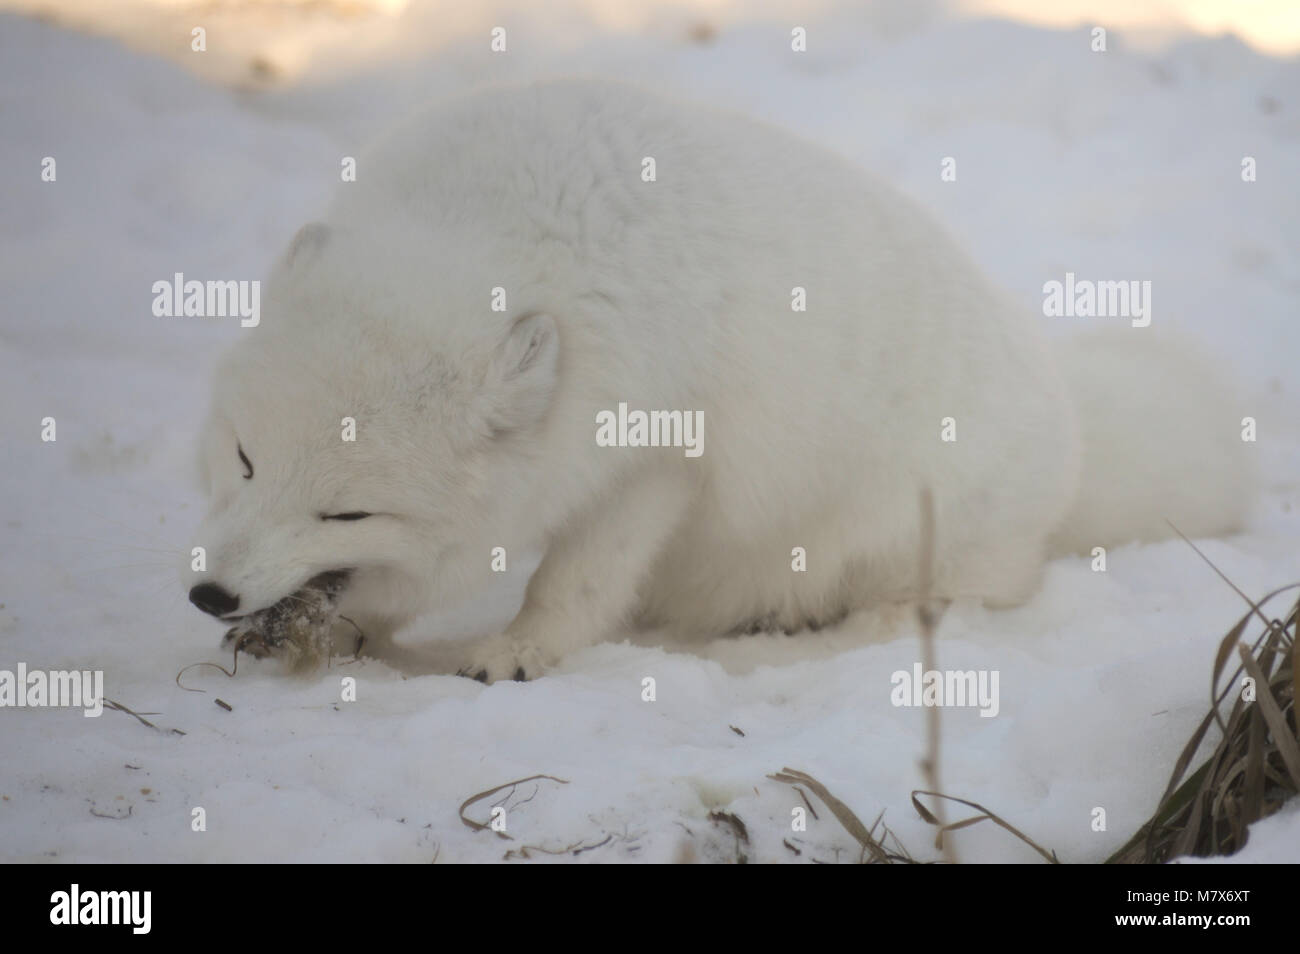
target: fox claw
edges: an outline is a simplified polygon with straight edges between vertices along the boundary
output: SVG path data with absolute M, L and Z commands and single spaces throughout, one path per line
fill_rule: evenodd
M 467 667 L 457 671 L 456 675 L 469 678 L 482 683 L 487 684 L 489 681 L 488 671 L 484 669 L 472 671 Z M 521 666 L 518 666 L 511 678 L 513 681 L 520 682 L 530 681 L 525 669 Z
M 457 673 L 487 684 L 509 680 L 524 682 L 539 675 L 546 666 L 537 651 L 512 638 L 500 634 L 483 642 L 477 649 L 472 662 Z

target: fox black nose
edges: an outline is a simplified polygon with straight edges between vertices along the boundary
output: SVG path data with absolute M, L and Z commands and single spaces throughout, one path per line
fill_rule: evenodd
M 205 612 L 218 617 L 224 616 L 236 610 L 239 604 L 239 597 L 229 593 L 219 585 L 211 583 L 204 583 L 194 586 L 189 593 L 189 599 L 196 607 Z

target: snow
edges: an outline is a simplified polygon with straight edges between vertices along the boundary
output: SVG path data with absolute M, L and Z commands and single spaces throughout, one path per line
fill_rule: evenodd
M 1039 308 L 1042 282 L 1065 274 L 1153 280 L 1156 324 L 1177 325 L 1209 342 L 1251 398 L 1267 485 L 1248 533 L 1200 546 L 1250 596 L 1300 580 L 1300 461 L 1296 364 L 1300 351 L 1300 191 L 1296 188 L 1300 65 L 1225 37 L 1181 33 L 1139 48 L 1113 28 L 1106 54 L 1090 53 L 1087 32 L 949 15 L 937 4 L 808 10 L 809 53 L 790 54 L 788 17 L 776 5 L 663 8 L 618 23 L 610 9 L 558 3 L 544 17 L 504 3 L 433 30 L 446 5 L 373 4 L 405 16 L 357 23 L 367 58 L 332 59 L 332 36 L 294 48 L 272 84 L 249 80 L 249 58 L 269 54 L 251 32 L 229 31 L 218 70 L 161 47 L 189 40 L 130 13 L 132 46 L 0 14 L 0 285 L 0 527 L 0 668 L 104 669 L 107 695 L 175 735 L 111 710 L 94 720 L 67 708 L 0 711 L 0 857 L 7 861 L 493 861 L 525 845 L 582 854 L 529 853 L 534 860 L 655 861 L 734 858 L 732 831 L 706 816 L 723 810 L 744 820 L 750 861 L 854 860 L 858 851 L 827 813 L 792 833 L 796 791 L 766 777 L 786 766 L 811 773 L 869 824 L 879 814 L 916 857 L 939 857 L 908 796 L 921 787 L 925 710 L 890 706 L 890 675 L 918 661 L 917 627 L 908 613 L 862 613 L 821 634 L 753 636 L 686 648 L 619 633 L 534 683 L 493 685 L 343 660 L 309 678 L 289 678 L 246 658 L 233 680 L 208 667 L 174 678 L 199 659 L 229 664 L 218 626 L 187 605 L 181 568 L 202 503 L 191 477 L 193 442 L 215 356 L 241 333 L 237 321 L 153 318 L 151 284 L 174 274 L 256 278 L 297 228 L 321 211 L 346 156 L 421 98 L 495 79 L 582 72 L 620 76 L 757 114 L 840 150 L 927 204 L 1026 307 Z M 1039 594 L 1013 611 L 954 604 L 938 626 L 939 666 L 1000 671 L 1000 714 L 943 711 L 943 789 L 987 806 L 1069 862 L 1100 862 L 1148 817 L 1180 749 L 1205 710 L 1214 646 L 1245 608 L 1183 542 L 1115 547 L 1102 574 L 1080 559 L 1055 561 Z M 526 783 L 506 802 L 509 840 L 462 825 L 457 808 L 473 794 L 539 772 L 568 781 Z M 1300 861 L 1300 814 L 1294 804 L 1258 826 L 1240 861 Z M 996 827 L 981 824 L 954 836 L 961 861 L 1034 862 L 1039 856 Z M 482 25 L 507 24 L 512 53 L 493 58 Z M 509 618 L 512 606 L 462 609 L 461 619 Z M 939 181 L 943 156 L 958 158 L 957 182 Z M 39 180 L 42 157 L 57 158 L 57 183 Z M 1241 157 L 1256 157 L 1258 182 L 1240 180 Z M 43 417 L 57 418 L 57 442 L 39 440 Z M 342 679 L 356 679 L 356 702 L 342 701 Z M 194 808 L 206 810 L 207 831 L 190 830 Z M 497 795 L 466 810 L 482 822 Z M 1106 809 L 1106 831 L 1092 831 L 1093 808 Z M 644 678 L 655 679 L 656 701 L 642 701 Z

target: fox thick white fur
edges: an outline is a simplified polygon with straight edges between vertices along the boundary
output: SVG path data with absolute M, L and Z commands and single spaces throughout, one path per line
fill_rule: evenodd
M 1238 437 L 1242 412 L 1199 361 L 1154 324 L 1051 347 L 1039 316 L 1002 296 L 926 212 L 846 161 L 767 125 L 611 83 L 577 80 L 479 92 L 422 112 L 359 161 L 357 182 L 343 185 L 323 224 L 305 227 L 268 280 L 261 322 L 221 365 L 203 451 L 212 509 L 195 541 L 208 547 L 208 570 L 194 578 L 238 601 L 213 614 L 231 618 L 275 605 L 323 571 L 351 570 L 340 608 L 379 643 L 421 614 L 450 606 L 493 583 L 492 551 L 544 554 L 517 616 L 503 632 L 480 639 L 466 669 L 493 679 L 538 675 L 566 654 L 636 624 L 715 635 L 757 624 L 794 630 L 835 620 L 857 607 L 918 597 L 923 487 L 931 493 L 936 527 L 932 595 L 1014 605 L 1033 594 L 1048 554 L 1167 535 L 1166 517 L 1192 536 L 1227 533 L 1241 523 L 1249 497 Z M 703 455 L 689 458 L 680 447 L 602 447 L 595 441 L 597 413 L 629 408 L 703 412 Z M 806 288 L 807 311 L 792 310 L 794 287 Z M 355 419 L 355 441 L 342 440 L 343 418 Z M 806 571 L 792 569 L 794 547 L 806 552 Z M 654 157 L 655 179 L 643 179 L 644 157 Z M 493 310 L 494 289 L 504 289 L 506 310 Z

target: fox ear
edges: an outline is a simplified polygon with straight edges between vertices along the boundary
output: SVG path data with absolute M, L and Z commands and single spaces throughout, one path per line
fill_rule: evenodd
M 489 401 L 488 422 L 494 434 L 506 432 L 528 426 L 540 420 L 550 404 L 558 378 L 558 331 L 551 315 L 540 312 L 532 312 L 518 317 L 492 356 L 485 383 Z
M 283 260 L 286 269 L 291 269 L 315 258 L 328 242 L 331 232 L 330 227 L 322 223 L 310 223 L 301 227 L 292 240 Z

